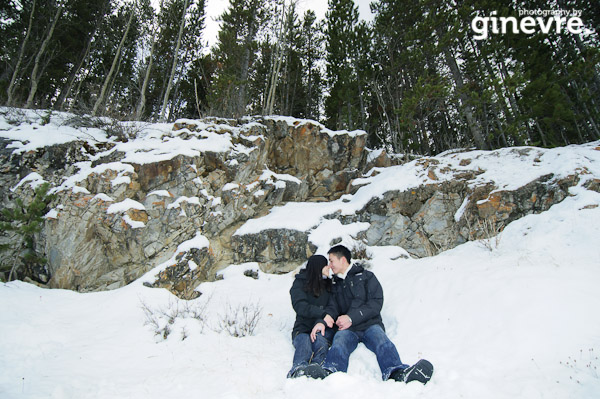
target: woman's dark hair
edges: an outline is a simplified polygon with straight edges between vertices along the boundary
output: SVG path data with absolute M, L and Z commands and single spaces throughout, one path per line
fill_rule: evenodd
M 312 293 L 314 296 L 318 297 L 324 290 L 331 291 L 331 279 L 323 279 L 322 270 L 328 263 L 328 259 L 321 255 L 313 255 L 308 260 L 306 268 L 307 279 L 306 280 L 305 291 Z

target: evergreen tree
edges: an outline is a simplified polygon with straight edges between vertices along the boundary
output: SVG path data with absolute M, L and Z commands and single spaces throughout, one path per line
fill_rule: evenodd
M 217 115 L 232 117 L 240 117 L 246 113 L 249 102 L 248 94 L 249 82 L 252 75 L 258 47 L 257 35 L 265 23 L 266 15 L 262 0 L 231 0 L 229 8 L 221 16 L 222 25 L 218 35 L 218 40 L 213 56 L 218 66 L 211 86 L 210 109 Z
M 352 47 L 356 42 L 356 34 L 355 30 L 358 23 L 358 8 L 352 0 L 329 0 L 329 9 L 326 15 L 326 28 L 325 32 L 326 42 L 327 82 L 329 94 L 325 100 L 325 113 L 327 124 L 333 129 L 348 129 L 352 130 L 356 127 L 357 117 L 355 110 L 356 87 L 356 77 L 355 60 L 351 57 L 357 53 Z
M 37 269 L 43 268 L 46 262 L 45 258 L 37 252 L 35 242 L 37 235 L 43 227 L 44 219 L 48 209 L 48 204 L 54 199 L 54 195 L 48 195 L 49 187 L 49 183 L 45 183 L 35 188 L 33 198 L 29 204 L 25 205 L 21 198 L 17 198 L 13 208 L 5 208 L 0 215 L 0 231 L 4 234 L 14 234 L 15 238 L 12 244 L 5 244 L 0 247 L 1 250 L 12 250 L 18 253 L 12 265 L 1 265 L 2 272 L 9 272 L 8 280 L 11 280 L 19 275 L 27 275 L 34 276 L 41 273 L 32 273 Z M 48 281 L 40 281 L 45 283 Z
M 151 55 L 152 67 L 149 78 L 144 116 L 159 120 L 170 80 L 172 85 L 165 111 L 168 111 L 169 119 L 174 119 L 181 116 L 187 117 L 197 113 L 194 79 L 196 79 L 196 86 L 201 83 L 204 88 L 207 84 L 197 78 L 202 75 L 201 60 L 204 56 L 203 52 L 202 31 L 204 27 L 205 9 L 205 4 L 204 0 L 189 1 L 180 40 L 179 35 L 185 8 L 185 0 L 165 0 L 158 18 L 159 31 L 155 43 L 155 48 Z M 151 59 L 146 59 L 145 66 L 149 63 Z M 140 83 L 145 79 L 141 78 Z
M 46 91 L 58 99 L 53 105 L 53 109 L 64 109 L 65 105 L 70 106 L 70 100 L 75 88 L 77 80 L 82 77 L 85 65 L 88 64 L 92 46 L 97 37 L 101 26 L 111 6 L 111 0 L 92 1 L 70 0 L 67 4 L 67 9 L 63 17 L 65 22 L 61 29 L 56 33 L 58 42 L 64 50 L 60 59 L 56 59 L 50 68 L 55 71 L 61 70 L 64 74 L 52 74 L 52 82 L 47 85 L 57 87 Z
M 171 119 L 182 117 L 200 116 L 201 111 L 206 109 L 206 98 L 208 87 L 208 76 L 205 71 L 209 68 L 203 40 L 203 35 L 205 15 L 205 0 L 195 0 L 190 3 L 188 15 L 188 22 L 185 27 L 180 50 L 180 59 L 178 72 L 174 84 L 174 95 L 170 105 L 170 111 Z
M 323 43 L 321 27 L 316 21 L 316 16 L 313 11 L 308 10 L 300 20 L 296 10 L 296 2 L 279 4 L 270 14 L 276 17 L 269 19 L 277 23 L 267 25 L 264 30 L 263 40 L 261 40 L 251 87 L 253 98 L 263 99 L 262 104 L 254 104 L 251 112 L 267 114 L 278 114 L 304 118 L 319 119 L 322 100 L 323 81 L 322 74 L 319 64 L 323 55 Z
M 323 46 L 324 41 L 321 24 L 316 21 L 316 15 L 313 11 L 309 10 L 303 16 L 302 24 L 301 41 L 299 51 L 303 66 L 303 72 L 302 77 L 305 90 L 305 96 L 300 102 L 300 112 L 298 116 L 312 119 L 319 120 L 321 115 L 321 108 L 323 96 L 323 87 L 324 83 L 323 76 L 320 66 L 324 51 Z

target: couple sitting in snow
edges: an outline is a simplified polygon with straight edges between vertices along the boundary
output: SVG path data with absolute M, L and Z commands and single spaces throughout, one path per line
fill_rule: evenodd
M 375 275 L 358 264 L 351 264 L 351 253 L 345 246 L 338 245 L 328 250 L 329 262 L 323 255 L 314 255 L 310 257 L 305 268 L 298 273 L 290 291 L 292 305 L 297 315 L 292 334 L 295 351 L 292 368 L 288 374 L 289 378 L 304 376 L 322 379 L 335 372 L 346 372 L 350 356 L 360 342 L 376 354 L 383 380 L 391 379 L 402 382 L 419 381 L 426 384 L 431 377 L 434 368 L 427 360 L 419 360 L 413 367 L 402 363 L 395 346 L 386 335 L 380 312 L 383 304 L 383 290 Z

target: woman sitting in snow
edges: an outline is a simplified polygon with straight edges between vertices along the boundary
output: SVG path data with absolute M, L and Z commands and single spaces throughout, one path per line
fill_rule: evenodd
M 298 273 L 290 290 L 292 305 L 296 313 L 296 318 L 292 334 L 293 343 L 295 350 L 292 367 L 288 374 L 288 378 L 296 378 L 304 375 L 304 369 L 310 364 L 316 363 L 320 364 L 324 361 L 335 332 L 333 329 L 328 328 L 323 335 L 319 334 L 315 342 L 311 342 L 310 333 L 316 321 L 322 317 L 324 309 L 328 302 L 331 290 L 330 269 L 327 258 L 321 255 L 314 255 L 309 258 L 307 266 Z

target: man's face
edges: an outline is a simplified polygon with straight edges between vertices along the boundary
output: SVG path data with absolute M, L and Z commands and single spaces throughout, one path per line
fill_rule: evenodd
M 345 272 L 348 265 L 346 258 L 342 256 L 338 258 L 337 256 L 333 254 L 329 254 L 329 264 L 335 274 L 340 274 Z

